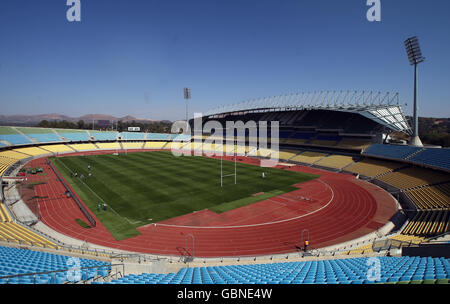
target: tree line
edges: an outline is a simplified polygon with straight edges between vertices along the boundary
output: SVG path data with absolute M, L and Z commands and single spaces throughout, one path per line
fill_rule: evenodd
M 145 123 L 133 121 L 129 122 L 118 121 L 111 124 L 105 128 L 100 127 L 97 122 L 87 122 L 80 120 L 76 122 L 72 122 L 64 120 L 60 121 L 53 121 L 43 120 L 38 123 L 37 127 L 45 128 L 68 129 L 96 130 L 115 131 L 121 132 L 123 131 L 127 131 L 129 127 L 140 127 L 141 132 L 154 133 L 170 133 L 172 123 L 169 121 L 158 121 Z

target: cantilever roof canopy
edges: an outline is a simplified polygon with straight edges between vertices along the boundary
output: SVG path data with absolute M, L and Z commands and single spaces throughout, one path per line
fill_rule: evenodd
M 234 113 L 244 114 L 251 113 L 307 110 L 324 110 L 339 111 L 353 113 L 358 113 L 394 131 L 402 132 L 411 135 L 412 131 L 403 112 L 402 106 L 399 103 L 398 92 L 391 97 L 389 92 L 384 94 L 381 93 L 349 91 L 331 92 L 330 91 L 324 92 L 320 92 L 284 95 L 250 100 L 235 104 L 219 107 L 202 115 L 206 118 L 219 118 Z

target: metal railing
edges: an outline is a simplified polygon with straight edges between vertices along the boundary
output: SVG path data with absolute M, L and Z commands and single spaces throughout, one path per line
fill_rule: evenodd
M 82 203 L 78 198 L 72 191 L 65 181 L 65 180 L 54 166 L 51 161 L 50 162 L 47 158 L 47 163 L 64 186 L 76 203 L 82 212 L 88 220 L 93 227 L 96 227 L 96 222 L 92 215 L 88 212 Z
M 1 280 L 6 280 L 5 284 L 10 284 L 11 279 L 28 277 L 33 277 L 33 284 L 37 284 L 37 276 L 44 275 L 53 275 L 53 281 L 47 282 L 44 284 L 57 284 L 57 274 L 59 273 L 76 272 L 80 272 L 80 280 L 73 280 L 66 275 L 66 279 L 61 282 L 66 284 L 83 282 L 85 284 L 92 279 L 94 281 L 100 277 L 105 278 L 109 277 L 116 278 L 125 276 L 125 264 L 110 264 L 108 265 L 95 266 L 83 267 L 77 267 L 52 271 L 41 272 L 31 273 L 27 273 L 5 276 L 0 276 L 0 284 L 2 284 Z M 97 271 L 97 277 L 93 276 L 90 279 L 89 270 L 96 269 Z M 108 273 L 103 276 L 98 274 L 99 273 L 98 269 L 106 269 Z M 113 267 L 117 270 L 118 267 L 122 267 L 122 272 L 116 271 L 115 273 L 111 274 Z M 84 276 L 82 275 L 84 270 Z

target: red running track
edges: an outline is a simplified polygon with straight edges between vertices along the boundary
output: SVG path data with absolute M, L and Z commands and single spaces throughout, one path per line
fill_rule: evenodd
M 376 230 L 385 224 L 396 212 L 396 201 L 386 192 L 372 184 L 356 179 L 352 176 L 299 166 L 289 167 L 277 166 L 281 169 L 312 173 L 321 175 L 319 179 L 296 185 L 298 190 L 220 214 L 205 210 L 170 219 L 159 223 L 155 226 L 151 224 L 137 228 L 141 235 L 120 241 L 115 240 L 102 223 L 97 220 L 97 227 L 85 230 L 74 221 L 85 218 L 73 200 L 64 196 L 64 187 L 42 158 L 33 161 L 31 165 L 38 165 L 45 170 L 47 183 L 35 186 L 36 195 L 49 197 L 39 200 L 42 220 L 44 224 L 61 233 L 78 239 L 103 246 L 136 252 L 164 255 L 182 255 L 187 251 L 197 257 L 249 256 L 295 252 L 303 229 L 308 229 L 310 234 L 310 248 L 318 248 L 340 243 L 360 237 Z M 259 160 L 239 156 L 239 161 L 258 165 Z M 190 238 L 185 249 L 187 233 L 195 236 L 195 252 Z M 38 177 L 29 176 L 30 179 Z

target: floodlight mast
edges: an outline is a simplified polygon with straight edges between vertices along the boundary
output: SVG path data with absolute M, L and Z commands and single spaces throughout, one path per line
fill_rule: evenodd
M 404 42 L 409 61 L 411 65 L 414 65 L 414 92 L 413 119 L 414 123 L 413 128 L 413 135 L 409 145 L 422 147 L 423 145 L 419 137 L 418 132 L 418 104 L 417 106 L 418 100 L 418 67 L 417 69 L 418 64 L 424 61 L 426 59 L 422 55 L 418 39 L 416 36 L 409 38 Z
M 188 129 L 189 124 L 188 115 L 188 99 L 192 98 L 191 97 L 191 92 L 190 88 L 184 88 L 184 98 L 186 101 L 186 127 L 185 134 L 188 134 Z

